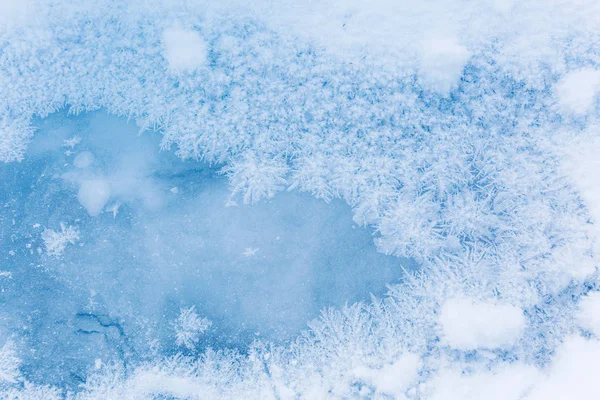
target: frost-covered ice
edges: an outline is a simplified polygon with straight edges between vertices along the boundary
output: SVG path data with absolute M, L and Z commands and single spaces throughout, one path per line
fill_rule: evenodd
M 52 371 L 52 381 L 72 384 L 60 355 L 70 358 L 67 369 L 84 370 L 99 356 L 106 362 L 135 362 L 159 351 L 167 355 L 180 347 L 193 353 L 210 346 L 247 346 L 253 339 L 287 340 L 300 333 L 308 321 L 318 316 L 321 308 L 369 298 L 370 293 L 383 294 L 388 283 L 400 280 L 411 263 L 376 252 L 371 233 L 353 223 L 350 210 L 338 201 L 329 204 L 306 195 L 284 193 L 270 201 L 254 205 L 237 204 L 224 177 L 214 168 L 198 162 L 182 162 L 169 153 L 160 153 L 155 135 L 138 136 L 136 128 L 124 120 L 97 113 L 72 118 L 59 114 L 43 121 L 28 159 L 19 164 L 1 166 L 4 179 L 3 221 L 15 219 L 15 225 L 4 225 L 3 233 L 12 237 L 1 244 L 4 253 L 14 248 L 15 255 L 7 259 L 11 268 L 23 263 L 12 285 L 4 285 L 8 305 L 26 284 L 34 293 L 44 285 L 48 296 L 39 294 L 39 300 L 64 305 L 60 318 L 54 313 L 36 317 L 28 342 L 37 355 L 24 363 L 34 376 Z M 47 328 L 61 334 L 52 340 L 61 350 L 44 348 L 41 342 Z M 6 308 L 16 318 L 25 318 L 38 307 Z M 76 161 L 81 154 L 96 154 L 93 162 L 83 168 Z M 9 187 L 15 180 L 24 184 L 19 192 L 12 192 Z M 64 154 L 65 138 L 78 138 L 68 143 L 73 152 Z M 39 220 L 48 228 L 29 229 Z M 43 251 L 31 251 L 41 245 Z
M 600 197 L 598 188 L 600 45 L 598 38 L 600 3 L 596 0 L 533 0 L 333 1 L 291 0 L 242 2 L 97 0 L 92 3 L 46 0 L 0 1 L 0 162 L 0 307 L 0 397 L 12 399 L 293 398 L 499 399 L 530 400 L 597 398 L 598 329 L 597 312 Z

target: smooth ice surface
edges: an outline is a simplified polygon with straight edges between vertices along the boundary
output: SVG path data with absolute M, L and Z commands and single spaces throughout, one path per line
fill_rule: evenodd
M 226 347 L 244 345 L 259 337 L 279 341 L 294 337 L 324 308 L 369 299 L 370 293 L 381 295 L 388 284 L 402 277 L 401 259 L 377 253 L 370 232 L 353 224 L 349 207 L 337 199 L 328 204 L 307 194 L 284 192 L 267 201 L 247 206 L 231 195 L 226 178 L 216 173 L 216 169 L 198 162 L 182 162 L 169 152 L 159 153 L 157 135 L 138 135 L 136 127 L 122 119 L 99 112 L 80 116 L 55 115 L 39 122 L 40 129 L 23 163 L 1 165 L 0 249 L 6 272 L 11 274 L 0 297 L 3 307 L 0 311 L 1 326 L 23 334 L 32 353 L 25 356 L 25 370 L 32 379 L 72 384 L 84 376 L 85 369 L 100 361 L 141 359 L 152 354 L 168 354 L 179 350 L 196 352 L 210 346 Z M 193 307 L 199 318 L 208 318 L 212 323 L 196 341 L 175 343 L 177 325 L 182 325 L 180 311 Z

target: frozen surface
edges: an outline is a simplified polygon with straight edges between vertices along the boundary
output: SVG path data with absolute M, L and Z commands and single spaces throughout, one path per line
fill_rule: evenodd
M 99 0 L 92 2 L 31 0 L 0 3 L 0 158 L 9 178 L 2 181 L 0 286 L 3 290 L 0 326 L 1 397 L 23 399 L 299 399 L 397 398 L 410 400 L 488 398 L 525 400 L 599 397 L 596 375 L 599 339 L 594 314 L 600 285 L 598 269 L 600 199 L 597 174 L 600 131 L 598 94 L 600 2 L 596 0 L 493 0 L 371 1 L 353 0 L 161 1 Z M 85 113 L 99 109 L 128 119 L 128 128 L 107 117 L 99 130 Z M 398 275 L 398 259 L 416 260 L 418 268 Z M 367 255 L 392 261 L 379 272 Z M 69 111 L 74 116 L 45 118 L 59 110 Z M 324 303 L 334 305 L 310 320 Z
M 2 165 L 2 253 L 10 278 L 1 297 L 4 307 L 0 313 L 8 329 L 25 331 L 34 353 L 25 360 L 25 368 L 34 376 L 53 376 L 54 382 L 73 383 L 73 375 L 95 361 L 138 360 L 158 351 L 167 354 L 180 348 L 194 353 L 208 346 L 247 346 L 255 337 L 279 341 L 295 337 L 322 308 L 369 299 L 370 293 L 383 294 L 387 283 L 397 281 L 403 276 L 400 259 L 377 252 L 370 232 L 353 224 L 349 208 L 339 201 L 328 203 L 305 194 L 279 193 L 274 199 L 246 206 L 230 193 L 227 180 L 203 163 L 180 161 L 169 153 L 159 153 L 155 134 L 138 135 L 136 128 L 119 118 L 99 112 L 80 116 L 55 115 L 41 122 L 40 131 L 30 148 L 30 156 L 22 164 Z

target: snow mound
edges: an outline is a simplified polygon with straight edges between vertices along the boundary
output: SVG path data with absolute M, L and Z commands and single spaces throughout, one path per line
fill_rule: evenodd
M 198 32 L 191 30 L 187 30 L 176 28 L 172 28 L 164 31 L 163 36 L 163 44 L 165 47 L 165 57 L 168 62 L 170 70 L 175 73 L 191 72 L 205 65 L 207 61 L 207 53 L 208 49 L 206 44 Z
M 587 114 L 593 107 L 600 93 L 600 70 L 591 68 L 584 68 L 568 72 L 557 85 L 556 90 L 559 104 L 565 112 L 578 115 Z
M 472 299 L 461 298 L 447 300 L 441 310 L 439 320 L 443 333 L 444 342 L 457 349 L 464 350 L 471 350 L 481 348 L 501 348 L 513 346 L 521 336 L 525 328 L 526 322 L 523 312 L 520 308 L 507 304 L 497 304 L 489 302 L 476 301 Z
M 579 322 L 582 327 L 594 333 L 596 336 L 600 337 L 600 292 L 592 292 L 582 299 L 579 306 L 580 308 L 579 312 L 577 316 Z
M 445 38 L 441 39 L 429 39 L 424 42 L 419 74 L 425 87 L 431 90 L 435 90 L 444 95 L 448 95 L 457 85 L 464 68 L 471 55 L 469 51 L 463 46 L 457 43 L 456 39 Z

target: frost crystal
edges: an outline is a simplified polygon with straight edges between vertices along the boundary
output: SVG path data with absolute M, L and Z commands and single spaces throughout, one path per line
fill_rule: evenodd
M 200 338 L 213 323 L 206 318 L 202 318 L 196 313 L 195 306 L 190 307 L 181 309 L 179 317 L 175 323 L 176 339 L 176 344 L 186 348 L 189 350 L 194 350 L 200 339 Z
M 7 341 L 1 349 L 0 347 L 0 384 L 5 383 L 14 383 L 20 374 L 19 369 L 21 360 L 17 356 L 16 350 L 14 345 L 12 341 Z
M 75 244 L 79 239 L 79 231 L 76 227 L 70 226 L 67 227 L 64 223 L 60 223 L 61 230 L 57 232 L 51 229 L 46 229 L 43 231 L 41 236 L 44 242 L 48 254 L 55 257 L 60 257 L 68 244 Z

